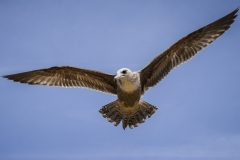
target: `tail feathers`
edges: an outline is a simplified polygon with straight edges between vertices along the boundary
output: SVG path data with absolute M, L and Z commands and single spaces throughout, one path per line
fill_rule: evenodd
M 112 102 L 102 107 L 103 108 L 98 111 L 102 114 L 102 115 L 104 118 L 108 118 L 108 121 L 112 123 L 113 122 L 114 122 L 114 126 L 119 126 L 117 125 L 121 122 L 122 118 L 122 114 L 117 110 L 117 101 L 113 101 L 115 102 Z
M 134 112 L 130 114 L 125 116 L 122 121 L 123 129 L 125 129 L 128 125 L 132 130 L 133 126 L 135 127 L 137 127 L 142 123 L 144 123 L 147 117 L 149 118 L 155 113 L 158 108 L 144 101 L 140 100 L 137 108 Z
M 124 130 L 129 126 L 129 128 L 137 127 L 140 125 L 138 124 L 144 123 L 147 117 L 149 118 L 155 113 L 158 108 L 144 101 L 140 100 L 138 106 L 132 112 L 123 115 L 119 110 L 119 109 L 117 105 L 118 104 L 117 101 L 112 102 L 102 107 L 99 111 L 102 115 L 104 118 L 108 118 L 108 121 L 112 123 L 113 121 L 115 126 L 118 126 L 121 121 L 122 121 L 122 126 Z

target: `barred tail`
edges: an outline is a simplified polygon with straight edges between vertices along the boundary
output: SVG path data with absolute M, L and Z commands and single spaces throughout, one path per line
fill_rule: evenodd
M 103 107 L 99 111 L 105 119 L 107 117 L 109 122 L 114 122 L 115 127 L 116 126 L 122 121 L 122 126 L 124 130 L 128 126 L 132 129 L 134 125 L 134 127 L 138 127 L 139 124 L 144 123 L 147 117 L 149 118 L 155 113 L 158 108 L 144 101 L 140 100 L 138 105 L 136 108 L 136 109 L 129 113 L 124 115 L 119 111 L 117 104 L 118 104 L 117 101 L 112 102 L 108 104 Z
M 98 111 L 102 114 L 103 117 L 108 119 L 108 121 L 112 123 L 113 122 L 114 122 L 114 126 L 119 126 L 117 125 L 121 122 L 122 118 L 122 114 L 117 110 L 117 101 L 114 101 L 110 103 L 102 107 L 103 108 Z
M 155 113 L 158 108 L 144 101 L 140 100 L 138 106 L 136 110 L 128 115 L 127 115 L 123 118 L 122 123 L 123 129 L 125 129 L 128 125 L 130 129 L 134 128 L 131 126 L 137 127 L 142 123 L 144 123 L 147 117 L 149 118 Z

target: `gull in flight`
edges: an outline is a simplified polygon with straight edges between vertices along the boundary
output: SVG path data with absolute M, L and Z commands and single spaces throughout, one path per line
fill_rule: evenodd
M 198 52 L 211 43 L 226 31 L 234 21 L 237 16 L 238 8 L 225 16 L 191 33 L 181 39 L 174 44 L 172 46 L 156 57 L 146 66 L 142 70 L 134 72 L 127 68 L 119 69 L 115 75 L 103 73 L 98 71 L 72 67 L 68 66 L 59 66 L 31 71 L 3 76 L 3 77 L 17 82 L 35 85 L 59 86 L 62 87 L 84 87 L 112 94 L 117 96 L 118 99 L 102 107 L 99 111 L 103 117 L 108 119 L 109 122 L 113 122 L 116 127 L 122 120 L 122 126 L 124 130 L 127 126 L 131 128 L 136 127 L 140 124 L 145 122 L 146 118 L 150 118 L 158 108 L 140 99 L 143 96 L 145 91 L 154 86 L 159 82 L 174 68 L 196 55 Z

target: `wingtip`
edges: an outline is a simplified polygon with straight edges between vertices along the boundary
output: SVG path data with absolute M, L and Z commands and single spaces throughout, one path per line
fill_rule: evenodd
M 233 12 L 237 17 L 238 14 L 237 13 L 239 10 L 240 6 L 236 8 Z
M 238 15 L 239 7 L 236 8 L 238 9 L 235 9 L 232 13 L 234 16 L 234 22 L 235 20 L 235 19 Z
M 3 75 L 0 77 L 5 78 L 11 80 L 12 80 L 10 76 L 12 75 Z

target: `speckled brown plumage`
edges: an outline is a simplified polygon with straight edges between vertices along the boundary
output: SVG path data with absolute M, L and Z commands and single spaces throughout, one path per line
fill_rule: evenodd
M 73 87 L 85 87 L 119 96 L 117 100 L 102 107 L 99 112 L 102 114 L 104 118 L 108 118 L 108 122 L 113 122 L 116 127 L 121 121 L 124 129 L 128 126 L 131 128 L 135 127 L 144 122 L 147 117 L 150 118 L 158 108 L 144 101 L 140 100 L 141 97 L 147 89 L 154 86 L 159 82 L 174 68 L 196 55 L 198 51 L 202 50 L 205 47 L 210 44 L 227 30 L 234 21 L 237 16 L 238 8 L 237 9 L 225 16 L 189 34 L 181 39 L 161 54 L 160 54 L 155 58 L 145 67 L 141 70 L 137 72 L 133 72 L 126 68 L 119 69 L 116 76 L 97 71 L 67 66 L 54 67 L 9 75 L 3 76 L 5 78 L 22 83 L 46 85 L 52 86 Z
M 185 62 L 197 54 L 197 52 L 201 50 L 205 47 L 210 44 L 227 30 L 234 21 L 237 16 L 236 14 L 240 8 L 237 9 L 225 16 L 199 29 L 189 34 L 181 39 L 166 50 L 161 54 L 156 57 L 144 68 L 138 73 L 141 75 L 141 82 L 143 90 L 147 90 L 149 87 L 153 87 L 165 77 L 172 69 Z

